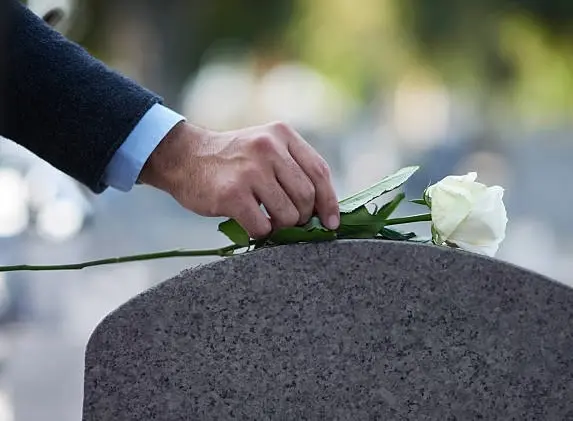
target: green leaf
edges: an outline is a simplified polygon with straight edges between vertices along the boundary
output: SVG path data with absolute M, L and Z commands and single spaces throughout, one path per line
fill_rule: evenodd
M 336 232 L 327 230 L 315 229 L 308 230 L 304 227 L 293 227 L 289 228 L 284 228 L 277 231 L 269 237 L 269 241 L 275 244 L 289 244 L 301 242 L 310 242 L 327 241 L 336 239 Z
M 337 231 L 340 238 L 372 238 L 376 236 L 384 224 L 384 219 L 370 213 L 364 205 L 349 213 L 341 213 L 340 225 Z
M 416 237 L 416 234 L 412 232 L 406 233 L 401 232 L 393 229 L 386 228 L 382 228 L 379 233 L 381 237 L 388 240 L 399 241 L 407 241 L 411 239 Z
M 376 213 L 377 218 L 384 220 L 389 218 L 394 211 L 395 211 L 399 204 L 403 201 L 405 197 L 405 193 L 399 193 L 393 200 L 387 203 L 379 209 Z
M 320 220 L 317 216 L 313 216 L 304 226 L 284 228 L 273 233 L 268 239 L 271 242 L 275 244 L 288 244 L 302 242 L 306 242 L 327 241 L 336 239 L 337 236 L 335 231 L 331 231 L 323 226 Z
M 249 244 L 250 238 L 248 234 L 240 224 L 232 219 L 226 221 L 219 224 L 218 230 L 228 237 L 234 244 L 247 247 Z
M 362 206 L 349 213 L 345 213 L 340 215 L 340 226 L 355 226 L 370 225 L 377 221 L 376 216 L 369 212 L 366 206 Z
M 396 189 L 404 184 L 419 168 L 418 166 L 412 166 L 401 169 L 395 173 L 382 179 L 381 181 L 368 188 L 340 201 L 339 205 L 341 213 L 349 213 L 379 197 L 384 194 Z
M 405 197 L 404 193 L 400 193 L 391 201 L 387 203 L 379 209 L 375 209 L 372 214 L 364 204 L 350 213 L 342 213 L 340 226 L 338 230 L 339 238 L 372 238 L 376 237 L 384 226 L 387 218 L 393 213 L 400 203 Z

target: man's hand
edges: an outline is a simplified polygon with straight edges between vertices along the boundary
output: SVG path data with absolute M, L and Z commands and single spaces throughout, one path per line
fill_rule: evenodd
M 330 171 L 327 164 L 309 144 L 293 129 L 282 123 L 274 123 L 269 125 L 228 132 L 213 132 L 204 130 L 185 123 L 179 123 L 167 136 L 149 158 L 142 171 L 140 181 L 170 193 L 184 207 L 202 216 L 224 216 L 236 219 L 254 239 L 264 237 L 274 229 L 306 223 L 316 211 L 325 227 L 336 229 L 339 224 L 339 212 L 337 200 L 331 181 Z M 263 204 L 270 218 L 259 207 Z

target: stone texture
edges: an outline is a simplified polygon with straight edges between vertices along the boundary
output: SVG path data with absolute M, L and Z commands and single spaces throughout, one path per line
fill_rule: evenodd
M 87 347 L 83 421 L 129 420 L 269 419 L 498 420 L 573 420 L 573 290 L 537 275 L 497 261 L 451 249 L 416 244 L 373 241 L 347 241 L 265 249 L 190 270 L 132 299 L 106 318 L 94 332 Z

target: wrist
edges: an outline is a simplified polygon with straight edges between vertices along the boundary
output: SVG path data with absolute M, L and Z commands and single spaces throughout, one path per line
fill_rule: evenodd
M 185 168 L 189 168 L 189 162 L 194 156 L 193 151 L 196 145 L 202 142 L 206 135 L 206 131 L 182 121 L 173 127 L 159 144 L 149 157 L 143 167 L 138 180 L 140 184 L 144 184 L 152 186 L 170 193 L 173 188 L 185 177 Z

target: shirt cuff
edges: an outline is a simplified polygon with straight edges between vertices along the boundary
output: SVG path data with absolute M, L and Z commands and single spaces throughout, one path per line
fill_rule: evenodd
M 106 169 L 102 180 L 104 184 L 124 192 L 130 191 L 136 182 L 145 163 L 151 154 L 171 129 L 181 121 L 185 121 L 185 117 L 160 104 L 155 104 L 149 109 L 114 155 L 111 160 Z

